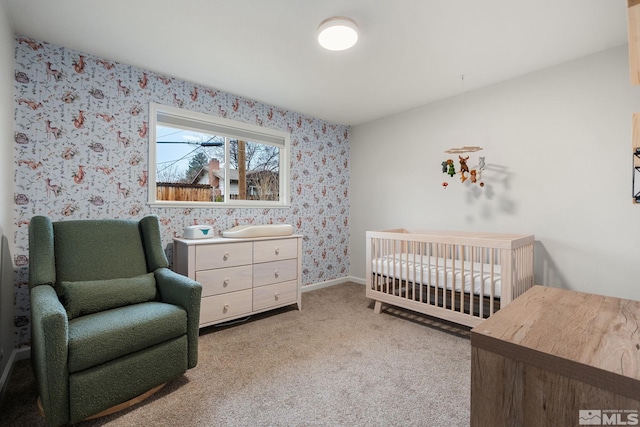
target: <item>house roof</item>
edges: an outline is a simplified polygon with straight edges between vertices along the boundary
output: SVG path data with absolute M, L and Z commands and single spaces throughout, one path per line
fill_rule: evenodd
M 239 177 L 238 171 L 234 169 L 230 169 L 229 172 L 229 177 L 231 181 L 238 181 Z M 213 174 L 221 179 L 224 179 L 224 170 L 222 169 L 220 170 L 214 171 Z
M 229 177 L 231 181 L 238 181 L 239 179 L 239 173 L 237 169 L 230 169 L 229 172 Z M 224 170 L 220 170 L 214 171 L 213 174 L 221 179 L 224 179 Z M 255 173 L 264 172 L 262 171 L 248 171 L 246 176 L 250 176 Z M 205 175 L 206 173 L 206 168 L 203 168 L 203 171 Z M 271 173 L 277 175 L 277 173 L 272 172 L 268 171 L 268 173 Z M 199 176 L 202 174 L 200 173 L 197 175 Z

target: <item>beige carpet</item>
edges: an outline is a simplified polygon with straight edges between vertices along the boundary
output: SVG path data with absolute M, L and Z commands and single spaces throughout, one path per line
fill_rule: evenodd
M 201 330 L 198 366 L 170 383 L 150 399 L 134 407 L 97 420 L 82 422 L 79 426 L 309 426 L 469 426 L 470 354 L 468 329 L 442 325 L 426 317 L 391 308 L 378 315 L 373 313 L 373 303 L 364 296 L 365 290 L 361 284 L 346 283 L 302 294 L 303 311 L 296 311 L 294 306 L 257 316 L 244 323 Z M 4 401 L 0 407 L 0 425 L 25 426 L 45 426 L 37 412 L 35 387 L 29 361 L 20 361 L 15 367 Z

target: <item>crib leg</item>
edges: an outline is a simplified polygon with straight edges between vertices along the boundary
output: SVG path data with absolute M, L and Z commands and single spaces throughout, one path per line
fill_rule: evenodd
M 380 314 L 381 313 L 382 303 L 379 301 L 375 301 L 374 309 L 374 313 L 376 314 Z

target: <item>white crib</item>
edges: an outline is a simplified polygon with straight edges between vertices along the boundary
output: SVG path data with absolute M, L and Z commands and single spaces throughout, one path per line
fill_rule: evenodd
M 534 278 L 533 251 L 534 235 L 467 232 L 410 231 L 403 228 L 384 231 L 370 231 L 366 232 L 367 270 L 366 296 L 375 300 L 375 312 L 380 314 L 383 302 L 471 327 L 475 326 L 533 286 Z

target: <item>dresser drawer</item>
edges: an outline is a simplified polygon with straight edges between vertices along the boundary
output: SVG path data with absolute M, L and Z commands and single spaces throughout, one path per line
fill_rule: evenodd
M 252 285 L 252 265 L 243 265 L 243 266 L 206 270 L 196 271 L 195 280 L 202 284 L 202 297 L 221 294 L 221 293 L 232 292 L 245 289 L 250 289 Z
M 288 259 L 297 258 L 298 252 L 297 244 L 298 238 L 294 239 L 284 239 L 274 240 L 258 241 L 254 242 L 253 255 L 253 262 L 258 263 L 281 260 Z
M 201 245 L 196 247 L 195 254 L 195 270 L 203 270 L 252 264 L 252 242 L 238 242 L 240 243 L 217 244 Z
M 257 287 L 253 289 L 253 310 L 256 311 L 266 309 L 273 306 L 284 305 L 296 302 L 297 298 L 297 280 L 290 281 L 266 286 Z
M 296 259 L 256 264 L 253 265 L 253 286 L 257 287 L 275 283 L 293 280 L 297 279 L 297 265 L 298 263 Z
M 252 310 L 252 290 L 249 289 L 212 296 L 202 298 L 201 302 L 200 321 L 200 325 L 220 321 L 228 318 L 245 314 L 249 314 Z

